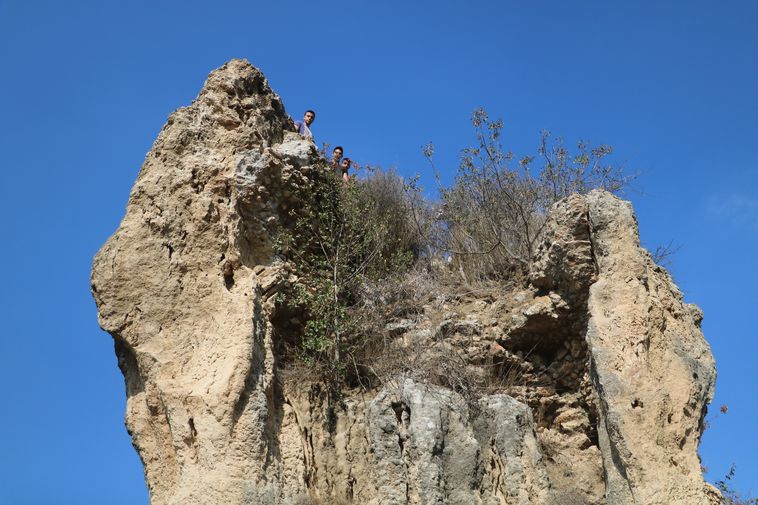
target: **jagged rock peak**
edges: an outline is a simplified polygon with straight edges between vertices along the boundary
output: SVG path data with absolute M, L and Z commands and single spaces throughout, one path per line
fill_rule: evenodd
M 243 60 L 233 60 L 211 74 L 194 103 L 172 113 L 144 161 L 119 228 L 95 256 L 91 281 L 101 326 L 112 335 L 127 391 L 126 425 L 143 463 L 152 505 L 357 503 L 374 505 L 425 504 L 586 504 L 705 505 L 718 502 L 718 495 L 703 482 L 696 451 L 707 403 L 712 399 L 715 371 L 712 356 L 700 330 L 701 311 L 687 304 L 667 273 L 641 247 L 631 204 L 600 191 L 559 201 L 550 212 L 526 288 L 492 297 L 451 299 L 424 305 L 413 318 L 388 323 L 386 332 L 400 350 L 433 362 L 453 350 L 468 367 L 518 371 L 519 379 L 506 394 L 485 395 L 473 402 L 450 389 L 403 375 L 389 379 L 377 390 L 349 392 L 335 405 L 317 382 L 281 380 L 277 341 L 284 337 L 273 296 L 283 283 L 297 281 L 272 252 L 272 229 L 288 220 L 297 194 L 323 166 L 313 143 L 292 132 L 292 122 L 261 72 Z

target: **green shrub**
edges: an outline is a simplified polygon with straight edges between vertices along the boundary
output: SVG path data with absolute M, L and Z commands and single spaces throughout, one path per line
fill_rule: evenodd
M 410 198 L 401 178 L 394 173 L 375 169 L 367 180 L 345 183 L 324 166 L 311 181 L 310 186 L 301 188 L 296 196 L 301 205 L 293 211 L 291 226 L 280 230 L 275 241 L 278 254 L 293 264 L 299 279 L 295 285 L 280 294 L 279 303 L 290 311 L 302 311 L 306 317 L 303 332 L 297 351 L 299 358 L 318 367 L 325 379 L 340 381 L 344 376 L 354 347 L 360 344 L 354 308 L 359 301 L 359 287 L 366 282 L 372 282 L 407 271 L 421 253 L 423 244 L 412 214 Z
M 280 293 L 278 302 L 284 313 L 303 322 L 290 353 L 335 385 L 352 376 L 378 374 L 367 370 L 425 369 L 402 355 L 390 357 L 388 336 L 384 329 L 390 317 L 403 317 L 422 304 L 422 298 L 444 282 L 450 288 L 451 271 L 460 273 L 468 291 L 472 282 L 522 280 L 529 266 L 549 209 L 558 199 L 597 188 L 618 192 L 629 182 L 619 169 L 605 161 L 612 149 L 603 145 L 593 149 L 580 142 L 574 154 L 544 133 L 535 157 L 516 158 L 501 145 L 502 121 L 491 121 L 484 110 L 475 111 L 472 118 L 478 145 L 464 150 L 454 183 L 449 187 L 440 189 L 440 200 L 436 205 L 423 198 L 416 179 L 405 180 L 393 172 L 367 166 L 367 178 L 346 183 L 334 175 L 324 161 L 305 187 L 292 188 L 298 207 L 291 210 L 275 240 L 277 254 L 293 266 L 298 282 Z M 455 378 L 461 389 L 478 378 L 451 372 L 444 377 Z M 371 360 L 385 353 L 386 367 Z M 424 153 L 432 162 L 433 148 L 430 143 Z

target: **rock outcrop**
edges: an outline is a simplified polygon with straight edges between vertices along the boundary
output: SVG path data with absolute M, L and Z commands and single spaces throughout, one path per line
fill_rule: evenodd
M 708 505 L 715 499 L 702 480 L 697 450 L 707 403 L 712 399 L 716 368 L 699 326 L 703 314 L 684 300 L 669 276 L 641 246 L 631 205 L 601 190 L 563 200 L 552 208 L 525 289 L 480 298 L 444 299 L 386 327 L 398 345 L 427 350 L 432 358 L 451 351 L 478 374 L 484 365 L 497 370 L 507 392 L 472 398 L 412 376 L 397 376 L 375 389 L 347 391 L 337 404 L 316 381 L 283 381 L 278 344 L 287 337 L 273 298 L 282 285 L 298 281 L 274 254 L 272 231 L 292 220 L 298 193 L 322 167 L 314 144 L 296 135 L 279 97 L 270 89 L 263 75 L 245 61 L 233 60 L 211 74 L 194 104 L 172 113 L 147 157 L 131 194 L 123 222 L 94 259 L 92 285 L 102 328 L 112 335 L 127 391 L 126 425 L 142 460 L 152 505 L 356 503 L 380 505 L 411 504 L 646 504 Z

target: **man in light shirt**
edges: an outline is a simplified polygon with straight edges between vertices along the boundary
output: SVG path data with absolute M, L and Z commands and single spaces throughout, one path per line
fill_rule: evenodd
M 297 131 L 302 137 L 312 139 L 313 137 L 309 127 L 315 119 L 316 113 L 312 110 L 307 110 L 304 115 L 303 120 L 299 120 L 295 122 L 295 126 Z

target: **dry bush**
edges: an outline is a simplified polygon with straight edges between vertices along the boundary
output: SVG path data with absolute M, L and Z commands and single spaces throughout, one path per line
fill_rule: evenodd
M 372 345 L 364 349 L 364 353 L 356 356 L 356 363 L 363 374 L 366 386 L 379 386 L 400 391 L 407 379 L 411 379 L 417 383 L 437 385 L 457 393 L 469 407 L 471 413 L 477 412 L 478 402 L 483 396 L 501 393 L 510 394 L 517 394 L 520 388 L 535 385 L 535 378 L 518 366 L 505 367 L 500 363 L 471 363 L 460 350 L 441 341 L 436 341 L 411 335 L 398 338 L 386 337 L 372 340 Z
M 361 365 L 368 373 L 365 378 L 373 380 L 373 385 L 401 391 L 406 380 L 410 379 L 418 383 L 442 386 L 459 394 L 470 406 L 474 406 L 481 395 L 481 386 L 483 378 L 479 367 L 469 365 L 457 350 L 448 346 L 435 344 L 425 339 L 414 339 L 410 336 L 411 342 L 404 338 L 389 338 L 373 342 L 365 351 Z
M 431 302 L 440 286 L 435 277 L 416 265 L 408 271 L 383 279 L 367 280 L 360 285 L 357 299 L 360 301 L 351 308 L 351 316 L 356 324 L 356 333 L 352 341 L 351 366 L 351 377 L 354 384 L 366 387 L 370 387 L 382 382 L 391 374 L 395 373 L 398 347 L 395 340 L 397 336 L 394 332 L 388 329 L 388 324 L 402 320 L 416 321 L 425 304 Z
M 465 281 L 469 283 L 477 280 L 511 277 L 528 269 L 549 209 L 555 202 L 574 193 L 584 193 L 597 188 L 619 193 L 633 179 L 623 175 L 620 168 L 606 162 L 613 149 L 603 144 L 592 149 L 584 142 L 578 143 L 575 152 L 571 153 L 559 138 L 554 142 L 547 132 L 543 133 L 536 156 L 525 156 L 518 159 L 509 151 L 505 151 L 501 142 L 502 120 L 491 121 L 483 108 L 473 112 L 472 121 L 476 134 L 477 146 L 463 150 L 456 179 L 450 188 L 441 188 L 441 217 L 444 234 L 444 250 L 453 257 Z M 423 152 L 432 163 L 433 148 L 430 143 Z
M 442 313 L 446 304 L 470 298 L 484 297 L 491 289 L 461 291 L 461 286 L 445 264 L 435 266 L 421 263 L 403 275 L 363 285 L 360 298 L 362 302 L 353 308 L 355 319 L 358 323 L 358 336 L 353 347 L 351 375 L 355 384 L 368 388 L 378 386 L 401 387 L 406 379 L 445 387 L 460 394 L 471 407 L 475 407 L 478 399 L 484 395 L 509 391 L 513 388 L 535 383 L 535 378 L 527 375 L 520 361 L 516 364 L 516 356 L 474 363 L 465 358 L 462 350 L 448 344 L 442 335 L 432 333 L 439 328 L 418 328 L 421 321 Z M 502 286 L 496 291 L 502 292 Z
M 651 258 L 657 265 L 666 268 L 670 268 L 673 256 L 681 249 L 681 245 L 674 244 L 673 241 L 669 241 L 666 245 L 658 245 L 655 249 L 650 252 Z
M 358 218 L 367 222 L 379 222 L 384 223 L 388 232 L 387 246 L 409 252 L 415 260 L 429 251 L 429 243 L 433 221 L 431 206 L 423 197 L 416 183 L 418 178 L 406 180 L 392 169 L 386 170 L 377 167 L 367 166 L 368 177 L 358 182 L 361 188 L 361 195 L 365 202 L 364 208 L 369 212 Z

